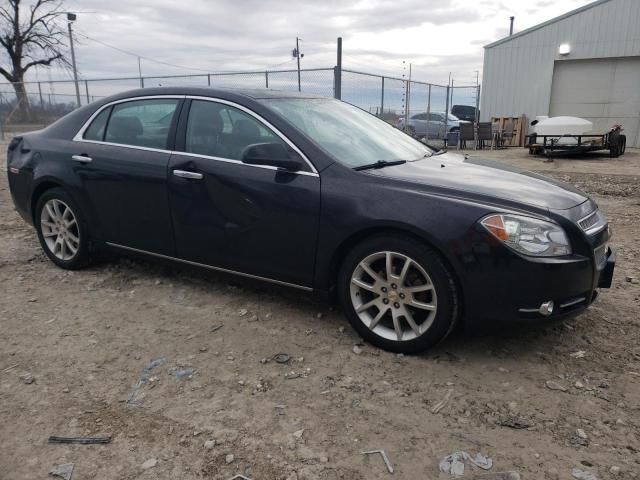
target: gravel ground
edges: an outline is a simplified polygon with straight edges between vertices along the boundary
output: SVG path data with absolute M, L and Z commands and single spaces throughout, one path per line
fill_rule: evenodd
M 253 479 L 390 479 L 381 456 L 360 454 L 365 450 L 384 449 L 400 479 L 450 479 L 438 470 L 439 461 L 454 451 L 480 452 L 493 458 L 492 472 L 517 471 L 523 479 L 570 479 L 573 467 L 592 473 L 599 478 L 640 478 L 640 284 L 640 248 L 637 243 L 640 196 L 639 178 L 640 152 L 630 150 L 620 159 L 559 160 L 550 164 L 528 157 L 522 149 L 480 154 L 550 174 L 574 183 L 592 194 L 611 221 L 619 253 L 614 285 L 583 315 L 559 325 L 472 336 L 456 333 L 432 352 L 412 357 L 394 355 L 362 344 L 339 312 L 305 294 L 232 278 L 122 258 L 107 261 L 80 272 L 67 272 L 54 267 L 41 252 L 34 233 L 13 210 L 5 177 L 0 182 L 0 480 L 45 478 L 55 464 L 74 463 L 73 479 L 227 479 L 239 473 Z M 107 445 L 59 445 L 46 442 L 50 435 L 106 435 L 114 436 Z M 468 465 L 464 479 L 486 472 Z M 290 355 L 287 364 L 274 361 L 277 352 Z M 155 358 L 154 368 L 142 371 Z

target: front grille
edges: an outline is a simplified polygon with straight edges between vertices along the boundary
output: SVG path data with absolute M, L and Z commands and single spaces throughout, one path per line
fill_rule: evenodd
M 579 224 L 583 230 L 587 230 L 593 226 L 598 222 L 598 218 L 597 211 L 595 211 L 587 217 L 579 221 Z
M 593 233 L 597 230 L 599 230 L 606 225 L 606 221 L 604 217 L 598 209 L 586 217 L 578 221 L 579 226 L 587 233 Z
M 596 267 L 600 270 L 605 266 L 607 259 L 607 245 L 605 244 L 594 249 L 594 255 Z

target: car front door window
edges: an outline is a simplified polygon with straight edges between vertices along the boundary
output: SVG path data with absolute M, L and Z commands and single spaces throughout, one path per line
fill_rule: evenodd
M 278 136 L 255 118 L 239 109 L 226 104 L 208 101 L 192 100 L 186 131 L 185 146 L 185 152 L 241 161 L 243 152 L 247 146 L 259 143 L 279 143 L 289 150 L 288 145 Z

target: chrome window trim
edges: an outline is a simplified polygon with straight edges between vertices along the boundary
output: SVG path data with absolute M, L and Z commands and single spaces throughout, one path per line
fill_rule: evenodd
M 281 285 L 295 288 L 306 291 L 312 292 L 313 288 L 260 276 L 232 270 L 224 268 L 200 263 L 179 258 L 152 252 L 111 242 L 105 242 L 109 246 L 143 254 L 151 255 L 156 257 L 188 264 L 194 266 L 201 267 L 213 270 L 245 277 L 259 280 Z
M 276 171 L 285 171 L 277 167 L 265 165 L 255 165 L 243 163 L 242 161 L 235 159 L 230 159 L 222 157 L 218 157 L 180 151 L 171 151 L 170 153 L 174 155 L 200 158 L 233 164 L 241 165 L 249 167 L 259 168 L 271 170 Z M 315 177 L 320 177 L 317 173 L 305 171 L 286 171 L 287 173 L 298 175 L 310 176 Z
M 181 151 L 122 144 L 104 141 L 90 140 L 83 138 L 85 132 L 93 121 L 103 110 L 117 104 L 128 102 L 141 100 L 166 99 L 176 99 L 178 100 L 187 99 L 208 101 L 216 103 L 220 103 L 234 107 L 250 115 L 270 129 L 294 150 L 299 154 L 311 170 L 311 172 L 307 171 L 288 172 L 293 174 L 319 177 L 318 171 L 305 154 L 287 137 L 269 122 L 248 108 L 233 102 L 215 97 L 209 97 L 190 95 L 149 95 L 151 96 L 131 97 L 114 101 L 104 105 L 91 115 L 73 138 L 72 141 L 86 143 L 114 146 L 125 148 L 171 154 L 172 155 L 190 156 L 218 161 L 243 165 L 255 168 L 259 168 L 277 171 L 282 170 L 277 167 L 265 165 L 257 165 L 245 164 L 241 160 L 225 158 L 192 153 Z

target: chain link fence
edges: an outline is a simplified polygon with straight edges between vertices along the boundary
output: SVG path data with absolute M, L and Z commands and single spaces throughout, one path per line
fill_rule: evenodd
M 25 82 L 26 100 L 19 102 L 13 83 L 0 83 L 0 134 L 43 127 L 76 108 L 78 104 L 85 105 L 105 97 L 131 89 L 170 86 L 212 87 L 296 91 L 330 97 L 336 96 L 336 77 L 340 74 L 341 99 L 362 108 L 394 125 L 402 118 L 409 118 L 416 113 L 449 111 L 454 104 L 476 106 L 479 93 L 477 86 L 461 86 L 451 87 L 345 69 L 340 71 L 335 68 L 300 69 L 300 81 L 297 70 L 286 70 L 204 74 L 94 79 L 79 80 L 79 99 L 76 94 L 76 87 L 73 80 Z

